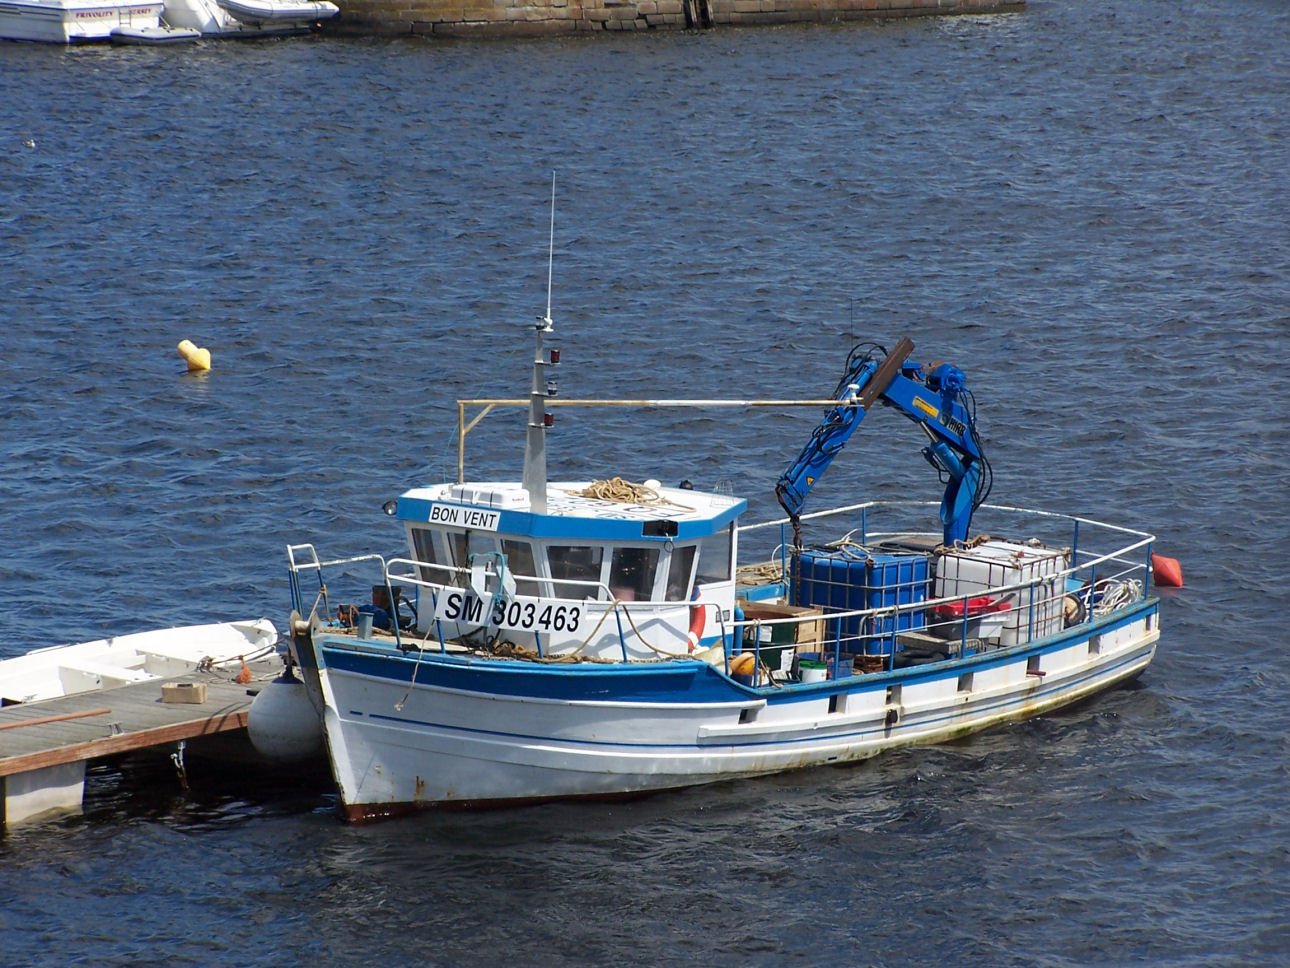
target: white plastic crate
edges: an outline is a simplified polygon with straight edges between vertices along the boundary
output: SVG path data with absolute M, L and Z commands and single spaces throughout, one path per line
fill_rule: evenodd
M 1061 630 L 1064 619 L 1064 587 L 1057 575 L 1067 567 L 1070 552 L 991 538 L 972 548 L 947 550 L 938 556 L 934 584 L 934 598 L 981 595 L 987 588 L 1033 582 L 1030 586 L 998 597 L 1010 603 L 999 638 L 1000 646 L 1012 645 L 1053 634 Z

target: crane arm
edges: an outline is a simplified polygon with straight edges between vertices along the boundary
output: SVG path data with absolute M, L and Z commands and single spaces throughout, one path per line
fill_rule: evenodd
M 904 337 L 889 354 L 880 346 L 853 348 L 835 394 L 839 405 L 828 410 L 797 458 L 782 474 L 776 486 L 776 496 L 794 524 L 795 536 L 800 544 L 799 518 L 807 496 L 876 402 L 893 407 L 918 424 L 929 440 L 922 453 L 946 485 L 940 515 L 946 544 L 966 540 L 972 515 L 989 491 L 990 471 L 975 425 L 975 403 L 961 370 L 943 362 L 926 367 L 906 362 L 915 346 Z

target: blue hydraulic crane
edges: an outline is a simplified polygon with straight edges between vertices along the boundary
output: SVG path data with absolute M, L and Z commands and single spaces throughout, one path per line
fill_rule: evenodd
M 986 499 L 993 478 L 976 427 L 974 399 L 961 370 L 943 362 L 924 366 L 906 361 L 915 348 L 911 340 L 903 337 L 891 352 L 876 344 L 857 345 L 849 354 L 846 369 L 833 396 L 839 404 L 828 411 L 797 458 L 779 478 L 775 494 L 794 525 L 795 544 L 800 546 L 800 515 L 806 499 L 820 477 L 853 434 L 875 401 L 895 408 L 921 427 L 929 440 L 922 453 L 946 485 L 940 511 L 945 545 L 966 541 L 974 511 Z

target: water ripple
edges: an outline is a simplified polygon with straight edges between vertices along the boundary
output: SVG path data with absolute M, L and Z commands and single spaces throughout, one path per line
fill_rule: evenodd
M 185 797 L 165 764 L 91 770 L 85 817 L 7 833 L 0 843 L 0 924 L 10 965 L 482 964 L 1281 965 L 1287 943 L 1287 677 L 1281 655 L 1288 535 L 1279 402 L 1290 394 L 1283 358 L 1290 326 L 1290 256 L 1285 245 L 1284 105 L 1290 102 L 1290 13 L 1278 2 L 1034 0 L 1023 14 L 480 45 L 401 38 L 198 45 L 188 50 L 11 46 L 0 60 L 0 275 L 9 321 L 0 331 L 1 502 L 12 545 L 0 570 L 0 605 L 11 624 L 0 654 L 138 628 L 286 612 L 284 544 L 311 539 L 336 556 L 398 547 L 379 505 L 409 484 L 455 475 L 455 398 L 515 394 L 527 383 L 525 329 L 545 307 L 549 177 L 558 168 L 555 311 L 565 396 L 816 396 L 832 387 L 852 340 L 913 337 L 921 354 L 962 364 L 977 395 L 999 497 L 1143 525 L 1183 564 L 1189 585 L 1165 598 L 1160 654 L 1139 684 L 1054 716 L 935 749 L 902 751 L 870 763 L 604 805 L 433 815 L 358 830 L 338 824 L 325 780 L 249 784 L 197 771 Z M 757 519 L 775 514 L 772 480 L 809 432 L 814 413 L 725 418 L 649 410 L 598 421 L 564 410 L 551 440 L 552 472 L 735 482 Z M 863 496 L 938 496 L 903 422 L 875 413 L 817 490 L 819 504 Z M 469 437 L 477 474 L 516 476 L 520 414 L 495 413 Z M 213 349 L 213 372 L 189 377 L 173 349 L 185 337 Z

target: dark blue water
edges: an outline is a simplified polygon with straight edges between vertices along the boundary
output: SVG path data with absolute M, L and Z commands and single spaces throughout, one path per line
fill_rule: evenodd
M 549 178 L 558 171 L 554 311 L 565 396 L 817 396 L 832 389 L 851 339 L 915 339 L 918 358 L 959 364 L 975 389 L 1000 501 L 1085 513 L 1159 532 L 1161 551 L 1182 559 L 1188 586 L 1164 600 L 1160 654 L 1138 683 L 1072 710 L 945 747 L 900 752 L 867 764 L 665 795 L 625 805 L 561 805 L 485 814 L 436 814 L 361 829 L 341 825 L 325 782 L 257 783 L 194 768 L 187 797 L 164 764 L 93 770 L 83 817 L 7 832 L 0 841 L 0 961 L 7 965 L 672 965 L 1273 966 L 1290 959 L 1286 594 L 1290 311 L 1290 11 L 1281 0 L 1035 0 L 1023 14 L 893 23 L 479 44 L 321 38 L 162 50 L 0 45 L 0 385 L 1 655 L 117 632 L 238 617 L 286 618 L 285 544 L 313 539 L 327 556 L 398 549 L 398 537 L 378 507 L 408 485 L 454 474 L 456 397 L 523 391 L 531 320 L 545 310 Z M 606 421 L 564 409 L 551 442 L 553 474 L 729 481 L 769 518 L 772 482 L 810 430 L 812 415 L 619 414 Z M 817 490 L 817 505 L 871 496 L 937 496 L 906 422 L 875 414 Z M 476 475 L 518 475 L 519 415 L 495 414 L 469 440 Z M 189 377 L 174 347 L 184 337 L 213 350 L 213 372 Z

